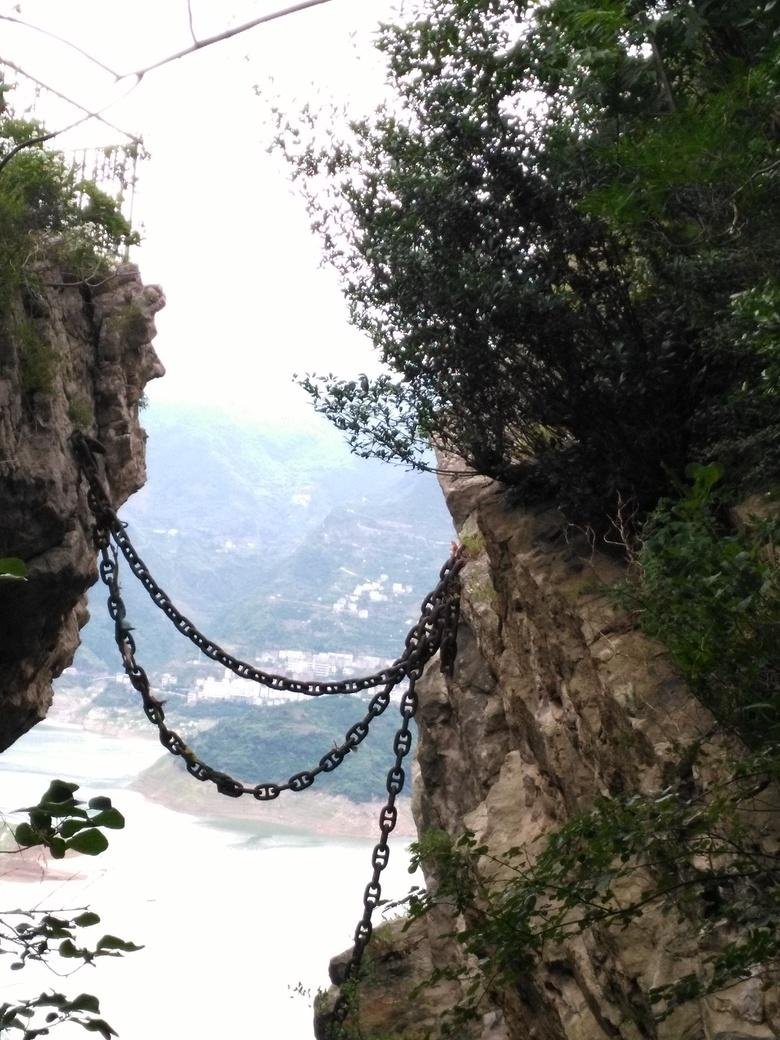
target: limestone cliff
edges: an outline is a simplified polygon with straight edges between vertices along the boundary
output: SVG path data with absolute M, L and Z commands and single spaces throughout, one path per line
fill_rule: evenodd
M 556 511 L 511 509 L 501 488 L 486 478 L 464 476 L 448 480 L 443 489 L 467 553 L 456 665 L 451 680 L 430 666 L 420 684 L 419 735 L 413 811 L 419 832 L 440 828 L 457 837 L 467 828 L 496 855 L 550 833 L 602 794 L 658 790 L 674 780 L 675 749 L 711 732 L 712 718 L 681 682 L 661 647 L 644 637 L 603 591 L 622 576 L 620 563 L 594 551 L 582 532 L 566 528 Z M 673 981 L 696 968 L 696 943 L 679 919 L 651 912 L 622 930 L 572 939 L 513 986 L 493 989 L 481 1003 L 482 1020 L 458 1034 L 464 1040 L 766 1040 L 780 1036 L 778 991 L 754 978 L 708 998 L 687 1002 L 659 1025 L 648 1014 L 647 990 Z M 431 969 L 457 963 L 463 954 L 450 936 L 456 923 L 439 907 L 403 933 L 399 924 L 381 927 L 369 959 L 367 983 L 362 987 L 356 1036 L 386 1040 L 420 1040 L 439 1037 L 441 1013 L 461 1000 L 460 982 L 442 981 L 411 1002 L 408 993 Z M 317 1034 L 325 1037 L 330 994 L 318 1003 Z M 343 977 L 345 954 L 333 960 L 330 975 L 337 984 Z
M 97 578 L 89 509 L 68 438 L 77 428 L 100 440 L 105 447 L 109 488 L 115 507 L 142 486 L 145 478 L 144 435 L 137 413 L 145 384 L 165 371 L 150 343 L 155 333 L 154 315 L 165 303 L 160 288 L 142 285 L 137 267 L 126 263 L 96 286 L 66 284 L 56 267 L 37 271 L 36 288 L 21 295 L 0 327 L 0 557 L 19 557 L 27 564 L 27 582 L 0 580 L 0 751 L 45 716 L 52 699 L 51 682 L 71 661 L 79 640 L 78 631 L 87 618 L 85 591 Z

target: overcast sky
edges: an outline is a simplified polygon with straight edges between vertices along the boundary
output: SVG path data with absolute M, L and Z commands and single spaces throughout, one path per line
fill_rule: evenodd
M 280 157 L 265 153 L 270 139 L 269 110 L 274 97 L 292 111 L 305 102 L 344 102 L 360 115 L 383 97 L 383 70 L 370 42 L 374 28 L 394 10 L 392 0 L 334 0 L 323 5 L 267 24 L 148 74 L 128 97 L 114 105 L 105 117 L 129 131 L 142 133 L 152 158 L 142 165 L 135 215 L 143 224 L 144 243 L 133 252 L 145 280 L 162 284 L 169 306 L 159 315 L 157 348 L 169 374 L 148 388 L 151 400 L 205 403 L 262 420 L 291 415 L 303 423 L 311 412 L 307 397 L 291 383 L 292 372 L 333 370 L 347 376 L 377 368 L 366 340 L 348 325 L 345 306 L 332 271 L 320 269 L 320 246 L 309 230 L 302 201 L 294 195 Z M 190 44 L 186 0 L 22 0 L 21 17 L 68 38 L 120 71 L 138 68 Z M 130 79 L 114 86 L 110 77 L 67 48 L 22 28 L 0 22 L 1 54 L 90 107 L 101 105 L 127 91 Z M 240 0 L 230 5 L 191 0 L 196 34 L 205 36 L 287 5 L 288 0 Z M 120 136 L 94 122 L 57 141 L 58 148 L 115 143 Z M 73 120 L 73 110 L 42 95 L 37 109 L 51 127 Z M 17 5 L 0 0 L 0 12 L 13 14 Z

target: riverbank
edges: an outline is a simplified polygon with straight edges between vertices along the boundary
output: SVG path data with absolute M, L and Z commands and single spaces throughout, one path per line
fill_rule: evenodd
M 204 818 L 261 821 L 281 830 L 304 831 L 323 837 L 374 838 L 378 833 L 378 819 L 383 803 L 379 801 L 357 803 L 341 796 L 332 796 L 310 788 L 301 793 L 284 792 L 276 801 L 261 803 L 247 796 L 236 800 L 219 794 L 213 785 L 196 781 L 186 772 L 181 762 L 167 754 L 142 772 L 129 786 L 147 798 L 175 811 Z M 397 839 L 410 840 L 416 836 L 410 800 L 406 797 L 398 802 L 398 823 L 394 833 Z
M 247 796 L 236 800 L 219 794 L 212 784 L 198 782 L 187 773 L 182 762 L 162 750 L 152 727 L 144 720 L 145 725 L 124 726 L 113 719 L 79 719 L 77 713 L 68 710 L 67 698 L 55 705 L 46 724 L 74 733 L 85 732 L 120 740 L 142 741 L 160 750 L 160 758 L 127 785 L 148 799 L 174 811 L 215 820 L 221 819 L 262 821 L 283 830 L 303 831 L 329 838 L 374 838 L 378 833 L 378 817 L 384 803 L 379 799 L 368 802 L 355 802 L 343 796 L 327 794 L 313 787 L 299 793 L 285 792 L 276 801 L 261 803 Z M 417 837 L 409 797 L 402 797 L 398 802 L 398 822 L 393 835 L 407 843 Z

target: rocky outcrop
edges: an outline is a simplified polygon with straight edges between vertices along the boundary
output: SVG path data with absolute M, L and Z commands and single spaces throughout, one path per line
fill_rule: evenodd
M 78 631 L 87 619 L 85 591 L 98 577 L 84 486 L 69 443 L 72 432 L 78 429 L 100 440 L 105 447 L 108 487 L 116 507 L 145 482 L 144 435 L 137 414 L 146 383 L 165 372 L 150 342 L 155 334 L 154 315 L 165 303 L 159 287 L 142 285 L 136 266 L 126 263 L 96 286 L 63 284 L 61 273 L 51 267 L 37 272 L 36 288 L 27 290 L 0 327 L 0 557 L 19 557 L 27 564 L 28 581 L 0 580 L 0 751 L 45 716 L 52 699 L 51 682 L 71 661 L 79 640 Z
M 601 795 L 656 791 L 674 782 L 680 749 L 702 738 L 713 769 L 727 750 L 713 734 L 712 717 L 688 691 L 660 647 L 642 635 L 604 590 L 623 576 L 620 563 L 593 549 L 585 532 L 567 527 L 555 509 L 511 509 L 501 487 L 486 479 L 465 475 L 447 480 L 443 489 L 470 559 L 463 573 L 463 597 L 457 659 L 451 680 L 430 665 L 420 684 L 419 735 L 413 809 L 418 831 L 443 830 L 455 837 L 470 829 L 495 857 L 554 831 Z M 652 911 L 622 929 L 572 938 L 514 985 L 491 990 L 480 1003 L 481 1018 L 456 1033 L 460 1040 L 770 1040 L 780 1035 L 778 991 L 756 977 L 703 1000 L 689 1001 L 659 1024 L 648 1013 L 647 992 L 696 970 L 698 951 L 695 935 L 677 917 Z M 358 1035 L 386 1040 L 424 1040 L 441 1037 L 441 1014 L 462 998 L 456 980 L 436 999 L 426 998 L 413 1015 L 403 999 L 403 1015 L 381 1012 L 383 990 L 401 977 L 410 989 L 425 978 L 424 965 L 457 966 L 463 954 L 451 934 L 458 923 L 440 908 L 414 924 L 414 941 L 405 953 L 403 936 L 393 933 L 392 955 L 375 957 L 360 996 Z M 325 1036 L 332 993 L 318 1004 L 318 1035 Z M 332 963 L 332 981 L 339 982 L 343 955 Z

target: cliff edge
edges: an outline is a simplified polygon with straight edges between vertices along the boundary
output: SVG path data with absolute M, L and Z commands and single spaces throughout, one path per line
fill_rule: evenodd
M 470 562 L 465 566 L 457 658 L 451 679 L 431 665 L 419 684 L 419 735 L 413 804 L 418 833 L 445 832 L 453 839 L 470 830 L 483 851 L 477 868 L 485 874 L 513 847 L 531 847 L 592 806 L 599 797 L 662 791 L 677 782 L 681 747 L 701 746 L 703 769 L 712 768 L 730 751 L 707 710 L 689 692 L 661 647 L 639 632 L 632 617 L 617 607 L 604 591 L 625 576 L 620 562 L 594 550 L 585 532 L 566 526 L 556 510 L 511 508 L 501 486 L 486 478 L 465 475 L 443 480 L 444 492 Z M 453 938 L 464 919 L 439 904 L 405 930 L 399 922 L 379 927 L 369 947 L 358 999 L 344 1035 L 374 1040 L 427 1040 L 447 1035 L 470 1040 L 767 1040 L 780 1036 L 778 989 L 773 980 L 754 976 L 713 994 L 684 1002 L 660 1022 L 653 1015 L 647 994 L 698 969 L 703 954 L 694 923 L 654 907 L 621 927 L 576 933 L 544 954 L 531 970 L 521 969 L 512 984 L 491 981 L 487 970 L 476 1018 L 453 1031 L 442 1030 L 446 1013 L 463 1001 L 464 948 Z M 325 1038 L 335 990 L 315 1005 L 316 1035 Z M 341 983 L 348 953 L 331 962 L 331 981 Z M 440 880 L 429 865 L 425 881 L 435 889 Z M 434 983 L 429 978 L 432 964 L 440 971 Z
M 20 557 L 27 566 L 27 581 L 0 580 L 0 751 L 45 717 L 52 700 L 51 680 L 70 664 L 79 641 L 78 631 L 87 619 L 85 591 L 97 579 L 96 556 L 92 541 L 92 522 L 83 483 L 70 446 L 70 435 L 78 428 L 104 444 L 109 491 L 116 508 L 145 483 L 144 434 L 137 415 L 146 383 L 165 373 L 151 343 L 155 334 L 154 315 L 165 304 L 163 293 L 157 286 L 143 286 L 136 266 L 125 263 L 96 285 L 67 283 L 55 266 L 37 270 L 34 289 L 26 289 L 13 303 L 0 330 L 0 557 Z

